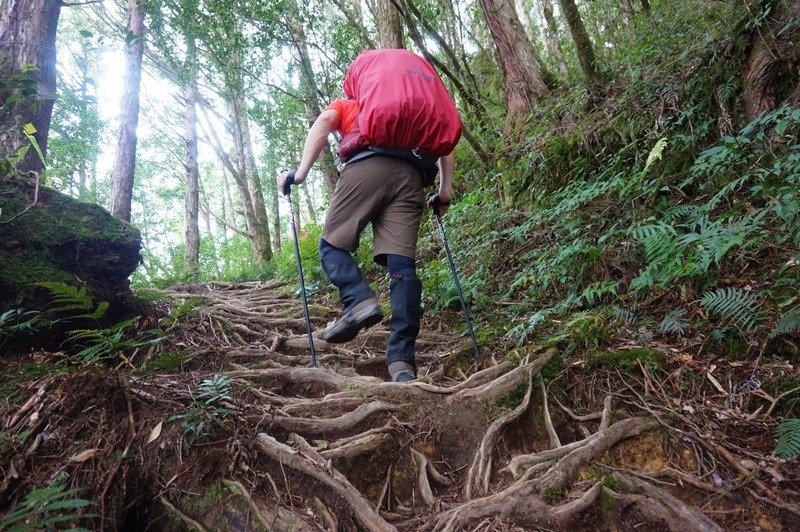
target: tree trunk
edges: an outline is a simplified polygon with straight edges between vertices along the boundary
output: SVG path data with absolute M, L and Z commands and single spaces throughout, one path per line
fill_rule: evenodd
M 773 110 L 798 87 L 798 69 L 800 65 L 800 52 L 796 43 L 800 40 L 800 25 L 790 23 L 800 18 L 800 0 L 772 0 L 764 3 L 764 10 L 772 8 L 771 13 L 766 22 L 754 32 L 744 74 L 742 96 L 747 117 L 751 119 L 759 115 Z
M 579 12 L 574 0 L 559 0 L 566 21 L 570 29 L 571 34 L 576 46 L 576 52 L 583 72 L 587 80 L 587 84 L 590 91 L 594 90 L 600 81 L 595 62 L 595 58 L 591 41 L 587 33 Z
M 551 0 L 542 0 L 542 9 L 544 18 L 546 22 L 547 28 L 546 32 L 547 36 L 548 49 L 550 53 L 556 60 L 559 71 L 565 78 L 568 73 L 567 65 L 563 53 L 558 33 L 558 25 L 553 12 L 553 5 Z
M 5 103 L 13 90 L 28 96 L 17 99 L 0 117 L 0 161 L 6 161 L 23 149 L 28 149 L 27 153 L 14 169 L 18 173 L 30 172 L 41 173 L 45 166 L 21 129 L 26 124 L 32 124 L 36 130 L 33 137 L 45 156 L 56 87 L 56 35 L 62 2 L 50 0 L 3 0 L 0 9 L 0 77 L 3 81 L 0 90 L 0 104 Z M 25 79 L 33 80 L 33 87 L 25 87 Z M 31 71 L 29 65 L 34 65 L 38 68 Z
M 200 239 L 198 221 L 199 197 L 199 181 L 196 104 L 197 100 L 197 93 L 194 66 L 196 62 L 196 52 L 194 39 L 189 37 L 187 44 L 187 66 L 190 72 L 188 81 L 184 87 L 185 101 L 185 148 L 186 186 L 185 209 L 185 243 L 184 266 L 193 281 L 197 281 L 198 271 Z
M 527 114 L 549 90 L 544 80 L 543 71 L 538 53 L 526 36 L 517 16 L 513 0 L 479 0 L 500 60 L 504 77 L 507 112 L 507 126 L 513 124 L 518 118 Z
M 111 201 L 111 212 L 116 218 L 130 222 L 136 156 L 138 120 L 139 116 L 139 99 L 142 59 L 144 47 L 144 0 L 129 0 L 128 4 L 129 8 L 128 21 L 126 28 L 126 73 L 121 106 L 120 130 L 114 167 L 112 174 Z
M 375 16 L 380 48 L 404 48 L 404 40 L 402 20 L 399 12 L 391 0 L 377 0 Z
M 312 200 L 311 195 L 307 187 L 302 191 L 303 198 L 304 198 L 309 215 L 309 219 L 311 223 L 316 225 L 318 222 L 314 206 Z
M 201 107 L 205 120 L 209 125 L 208 130 L 203 130 L 212 142 L 212 146 L 218 158 L 234 178 L 239 192 L 247 229 L 247 235 L 250 241 L 253 258 L 258 261 L 263 254 L 260 240 L 256 234 L 257 221 L 244 170 L 244 156 L 241 149 L 241 143 L 234 139 L 237 152 L 237 165 L 235 166 L 228 155 L 224 150 L 216 131 L 208 118 L 205 107 Z M 226 129 L 234 131 L 234 137 L 236 137 L 236 127 L 226 121 Z
M 295 49 L 293 55 L 301 70 L 300 87 L 310 125 L 323 110 L 318 97 L 322 92 L 317 85 L 312 63 L 305 37 L 305 31 L 300 21 L 293 17 L 291 28 Z M 338 177 L 338 171 L 334 160 L 333 151 L 328 144 L 322 152 L 319 160 L 325 181 L 328 197 L 332 197 Z
M 252 236 L 258 260 L 265 261 L 271 260 L 273 255 L 271 245 L 269 223 L 261 184 L 255 162 L 248 120 L 246 114 L 244 97 L 241 91 L 237 89 L 231 101 L 232 118 L 234 123 L 235 140 L 241 163 L 240 167 L 243 171 L 248 193 L 247 198 L 251 204 L 254 225 L 249 228 Z

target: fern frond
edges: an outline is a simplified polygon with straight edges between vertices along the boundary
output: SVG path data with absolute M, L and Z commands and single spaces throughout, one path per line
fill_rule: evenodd
M 614 296 L 618 295 L 617 289 L 619 285 L 619 281 L 600 281 L 591 284 L 584 289 L 580 297 L 584 299 L 588 305 L 593 305 L 607 295 Z
M 786 334 L 791 334 L 800 332 L 800 307 L 795 307 L 782 316 L 768 335 L 768 340 L 771 340 L 779 336 Z
M 791 460 L 800 455 L 800 419 L 796 418 L 790 418 L 782 421 L 777 427 L 776 432 L 777 437 L 775 451 L 776 456 L 783 459 Z
M 51 298 L 51 311 L 58 312 L 69 310 L 88 310 L 92 308 L 93 302 L 85 287 L 78 287 L 58 282 L 36 282 L 35 285 L 45 288 L 50 292 Z
M 623 322 L 628 326 L 632 326 L 636 324 L 638 319 L 637 315 L 634 309 L 625 308 L 617 306 L 613 306 L 613 311 L 615 319 L 619 320 Z
M 652 163 L 662 158 L 663 152 L 667 144 L 667 139 L 663 137 L 659 139 L 649 153 L 642 174 L 646 173 Z
M 738 288 L 723 288 L 706 292 L 699 301 L 700 305 L 714 313 L 731 320 L 735 324 L 746 330 L 754 330 L 757 326 L 757 321 L 761 319 L 762 309 L 755 295 Z
M 689 328 L 689 322 L 685 319 L 687 314 L 686 310 L 682 308 L 678 308 L 668 312 L 661 322 L 658 327 L 658 332 L 669 334 L 676 334 L 683 336 Z

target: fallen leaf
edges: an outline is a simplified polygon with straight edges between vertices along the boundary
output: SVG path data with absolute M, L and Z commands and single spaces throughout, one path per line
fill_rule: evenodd
M 160 436 L 163 424 L 163 421 L 161 421 L 153 428 L 150 434 L 146 443 L 147 445 L 155 440 Z
M 92 458 L 96 455 L 97 449 L 95 448 L 91 448 L 83 451 L 74 455 L 70 459 L 70 461 L 79 463 L 83 462 Z

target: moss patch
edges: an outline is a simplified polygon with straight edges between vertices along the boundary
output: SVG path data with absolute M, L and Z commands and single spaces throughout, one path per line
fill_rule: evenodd
M 664 353 L 658 350 L 649 348 L 636 348 L 616 351 L 603 351 L 590 354 L 587 361 L 593 366 L 599 366 L 611 368 L 614 367 L 626 371 L 630 371 L 636 369 L 640 363 L 646 367 L 657 367 L 664 361 Z
M 30 285 L 35 282 L 48 281 L 84 286 L 97 301 L 122 302 L 125 294 L 129 294 L 128 278 L 140 262 L 141 239 L 138 230 L 132 226 L 116 219 L 99 205 L 81 202 L 49 188 L 42 187 L 35 205 L 31 207 L 33 196 L 33 185 L 19 180 L 1 180 L 0 185 L 0 197 L 2 204 L 0 222 L 0 310 L 12 308 L 43 309 L 48 301 L 47 291 Z

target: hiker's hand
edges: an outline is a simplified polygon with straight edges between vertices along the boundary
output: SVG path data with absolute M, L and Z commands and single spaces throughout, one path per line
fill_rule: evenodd
M 281 190 L 284 196 L 289 195 L 290 191 L 289 187 L 293 184 L 297 185 L 301 183 L 305 180 L 305 177 L 300 177 L 297 172 L 284 169 L 278 174 L 277 183 L 279 190 Z
M 446 202 L 442 200 L 439 193 L 430 193 L 427 198 L 427 205 L 433 209 L 435 214 L 438 212 L 439 215 L 442 216 L 446 213 L 449 207 L 450 201 L 448 197 Z

